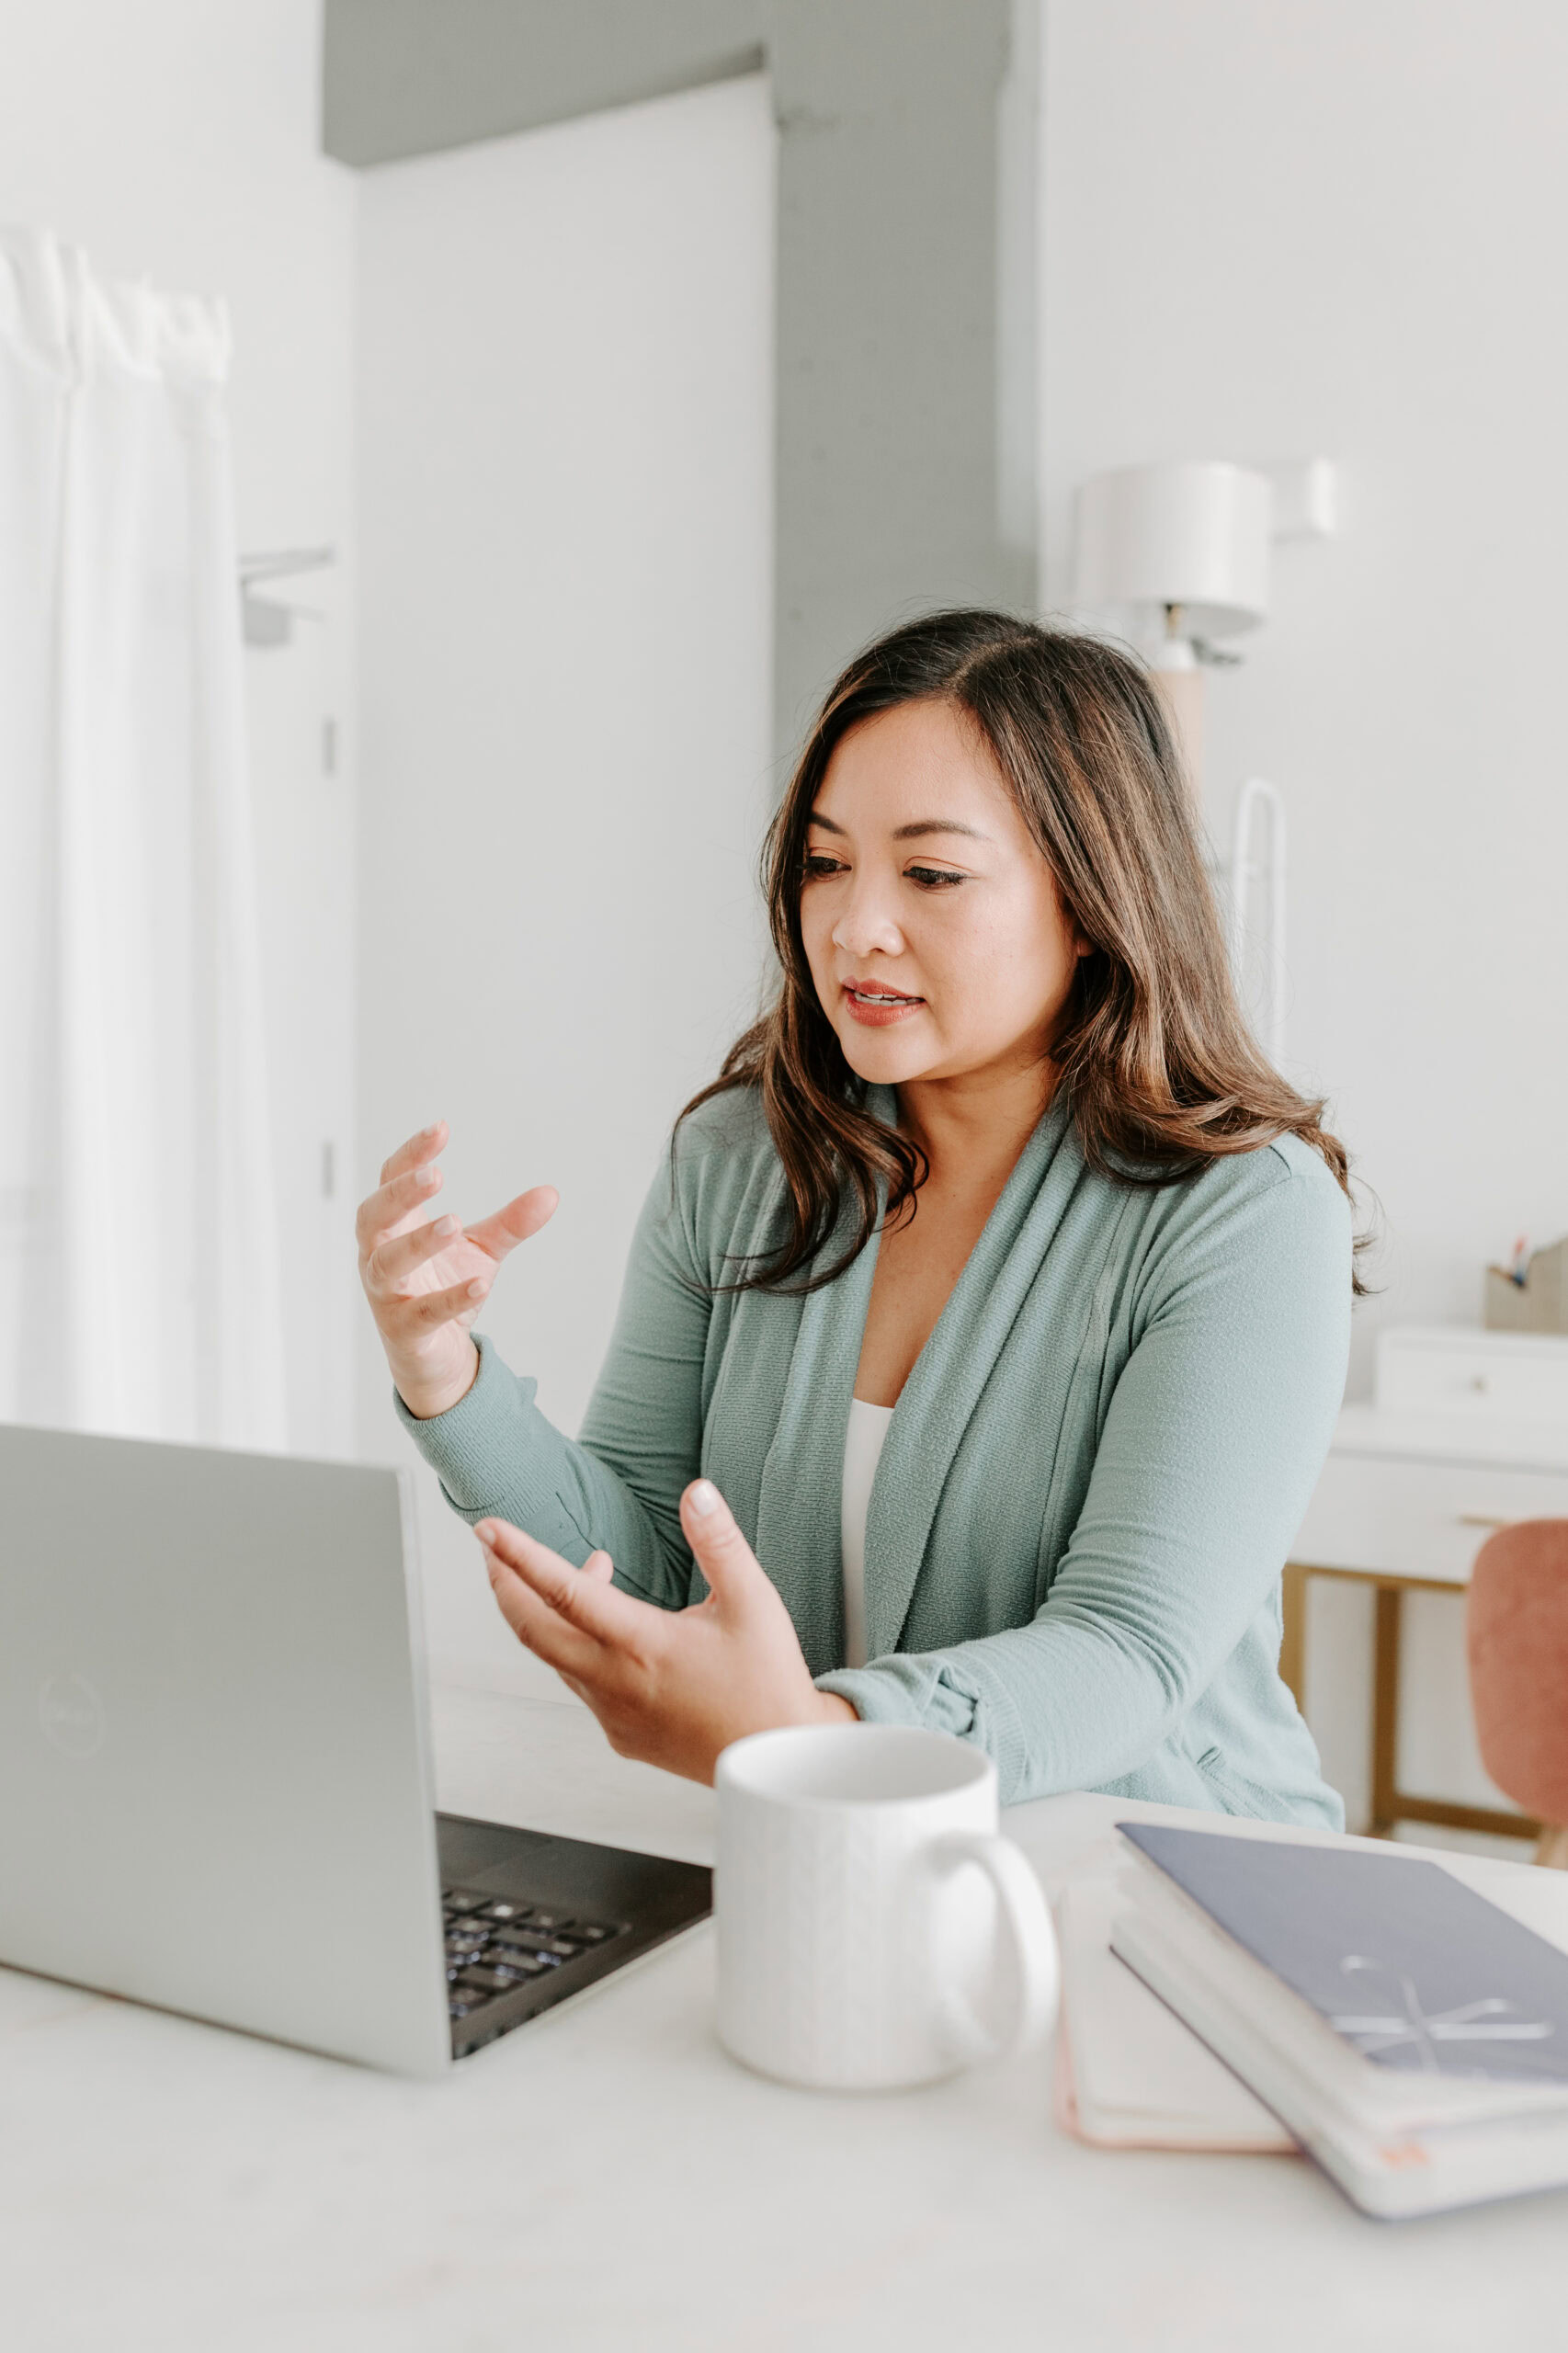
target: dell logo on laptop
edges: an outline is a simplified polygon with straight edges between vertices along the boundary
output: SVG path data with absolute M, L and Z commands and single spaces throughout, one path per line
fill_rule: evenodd
M 38 1709 L 40 1724 L 47 1739 L 61 1754 L 76 1758 L 88 1758 L 101 1747 L 107 1733 L 107 1720 L 103 1703 L 95 1687 L 78 1672 L 50 1676 L 40 1688 Z

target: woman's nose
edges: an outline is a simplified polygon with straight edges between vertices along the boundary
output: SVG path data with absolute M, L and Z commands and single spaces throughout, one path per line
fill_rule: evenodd
M 831 933 L 833 944 L 849 956 L 859 958 L 877 952 L 891 956 L 902 955 L 905 948 L 901 929 L 873 887 L 859 886 Z

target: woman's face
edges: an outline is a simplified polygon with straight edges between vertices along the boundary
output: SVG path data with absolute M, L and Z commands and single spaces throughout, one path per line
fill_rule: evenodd
M 1084 944 L 1062 910 L 1052 877 L 973 722 L 948 702 L 917 700 L 861 722 L 836 745 L 816 799 L 808 836 L 801 904 L 801 933 L 818 995 L 853 1071 L 869 1081 L 894 1085 L 1033 1067 L 1047 1056 Z

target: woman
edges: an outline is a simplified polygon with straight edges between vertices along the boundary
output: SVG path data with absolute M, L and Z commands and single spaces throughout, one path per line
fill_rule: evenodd
M 849 665 L 825 703 L 769 834 L 766 884 L 781 977 L 777 1001 L 682 1116 L 636 1232 L 609 1353 L 576 1444 L 558 1434 L 472 1325 L 500 1263 L 555 1207 L 540 1188 L 472 1229 L 426 1216 L 446 1130 L 432 1128 L 394 1154 L 358 1217 L 361 1267 L 405 1421 L 456 1508 L 476 1523 L 497 1601 L 516 1633 L 588 1702 L 618 1750 L 706 1780 L 724 1743 L 760 1727 L 854 1718 L 937 1726 L 992 1753 L 1007 1802 L 1073 1788 L 1339 1827 L 1343 1815 L 1278 1669 L 1280 1568 L 1326 1451 L 1345 1373 L 1353 1273 L 1344 1151 L 1253 1047 L 1236 1006 L 1178 760 L 1149 680 L 1107 645 L 987 612 L 956 611 L 900 628 Z

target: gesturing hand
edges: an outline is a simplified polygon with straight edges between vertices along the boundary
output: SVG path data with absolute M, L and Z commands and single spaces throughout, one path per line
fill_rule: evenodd
M 508 1523 L 488 1518 L 476 1526 L 498 1605 L 520 1642 L 552 1666 L 594 1711 L 617 1752 L 709 1783 L 721 1749 L 747 1733 L 790 1724 L 856 1720 L 844 1699 L 816 1691 L 784 1603 L 755 1557 L 715 1485 L 699 1479 L 684 1492 L 681 1512 L 683 1529 L 711 1591 L 702 1603 L 668 1612 L 613 1588 L 610 1556 L 597 1551 L 580 1570 Z
M 428 1220 L 425 1209 L 443 1181 L 436 1158 L 449 1139 L 446 1122 L 438 1122 L 405 1142 L 382 1165 L 379 1188 L 360 1204 L 356 1222 L 360 1276 L 397 1389 L 413 1414 L 426 1419 L 457 1404 L 472 1383 L 479 1358 L 469 1333 L 506 1256 L 546 1223 L 557 1206 L 558 1195 L 550 1186 L 532 1188 L 477 1224 L 465 1229 L 455 1216 Z

